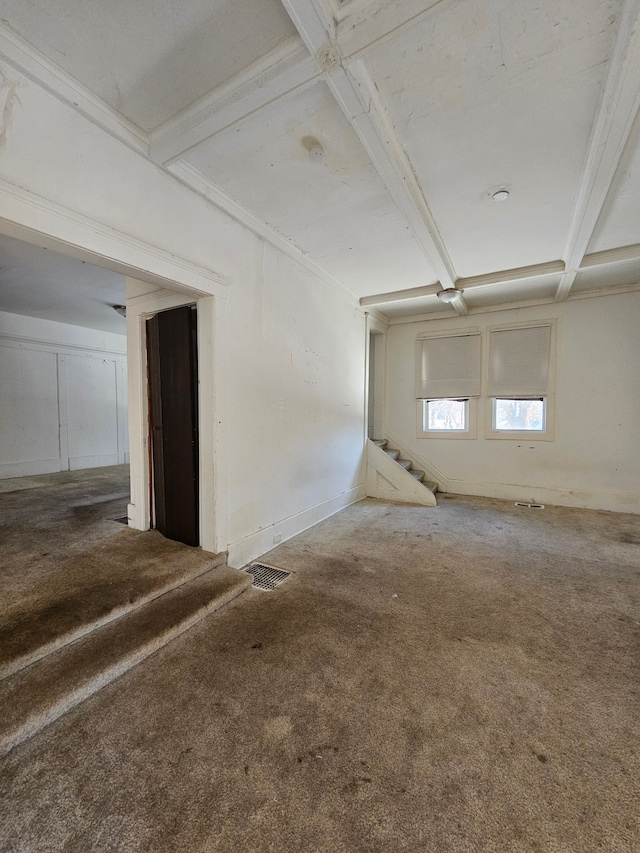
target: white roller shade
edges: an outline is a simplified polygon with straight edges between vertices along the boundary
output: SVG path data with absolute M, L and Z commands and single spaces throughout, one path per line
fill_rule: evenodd
M 492 397 L 541 397 L 547 394 L 548 384 L 551 332 L 551 326 L 547 324 L 533 327 L 492 331 L 490 339 L 488 395 Z
M 463 398 L 480 396 L 481 339 L 479 334 L 469 335 L 436 337 L 417 341 L 416 399 Z

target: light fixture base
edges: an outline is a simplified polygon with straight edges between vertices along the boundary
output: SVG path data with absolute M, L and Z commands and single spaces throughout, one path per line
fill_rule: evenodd
M 449 304 L 455 301 L 463 295 L 463 289 L 453 287 L 455 288 L 446 288 L 441 290 L 436 293 L 437 297 L 443 302 Z

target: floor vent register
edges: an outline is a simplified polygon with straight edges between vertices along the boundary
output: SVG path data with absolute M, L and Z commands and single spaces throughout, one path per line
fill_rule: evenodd
M 245 572 L 253 576 L 252 587 L 266 591 L 270 591 L 285 581 L 292 573 L 259 563 L 253 563 L 243 570 Z

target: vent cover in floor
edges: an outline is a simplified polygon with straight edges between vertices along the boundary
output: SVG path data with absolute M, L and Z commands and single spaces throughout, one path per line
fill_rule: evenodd
M 278 569 L 259 563 L 254 563 L 247 567 L 243 571 L 253 576 L 252 587 L 267 591 L 273 590 L 290 576 L 290 572 Z

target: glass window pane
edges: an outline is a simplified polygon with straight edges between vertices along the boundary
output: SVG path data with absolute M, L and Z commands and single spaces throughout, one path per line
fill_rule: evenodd
M 439 399 L 426 401 L 426 430 L 463 430 L 467 429 L 467 407 L 468 401 L 464 400 L 457 400 Z
M 545 431 L 545 405 L 544 400 L 524 400 L 496 398 L 494 402 L 494 429 L 499 430 L 538 431 Z

